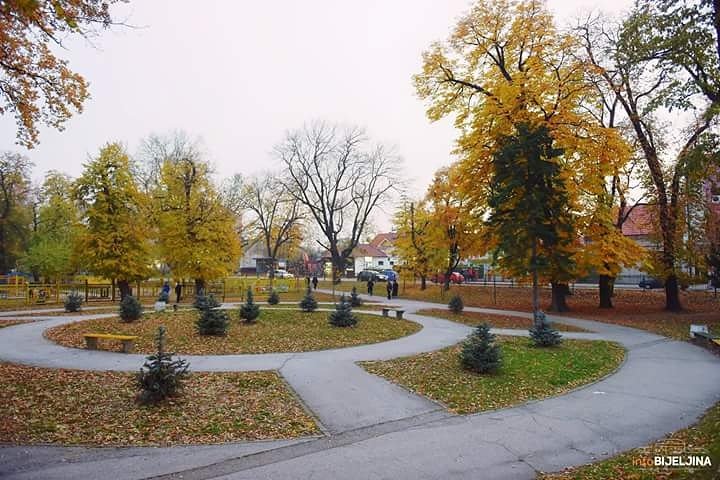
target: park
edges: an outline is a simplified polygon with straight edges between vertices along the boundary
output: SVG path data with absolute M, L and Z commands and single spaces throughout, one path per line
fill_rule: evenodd
M 402 1 L 379 12 L 368 4 L 340 31 L 326 22 L 351 12 L 327 2 L 278 10 L 213 4 L 201 13 L 185 1 L 163 7 L 112 0 L 11 1 L 0 5 L 0 126 L 16 129 L 0 154 L 0 477 L 10 479 L 306 479 L 711 479 L 720 476 L 720 136 L 720 10 L 707 0 L 619 0 L 611 17 L 590 10 L 571 16 L 563 2 L 550 0 L 426 3 L 427 12 L 412 12 Z M 343 113 L 309 116 L 305 99 L 276 88 L 277 98 L 257 102 L 257 90 L 224 90 L 214 81 L 234 62 L 221 62 L 212 76 L 200 64 L 239 52 L 271 71 L 281 63 L 252 56 L 263 50 L 304 72 L 315 72 L 309 65 L 293 63 L 308 57 L 333 80 L 318 54 L 335 55 L 330 37 L 352 44 L 358 65 L 381 65 L 412 92 L 363 90 L 359 104 L 331 80 L 323 86 L 299 73 L 296 81 L 319 106 L 323 96 Z M 405 19 L 435 33 L 398 42 L 392 19 Z M 327 33 L 308 31 L 281 47 L 270 42 L 297 28 L 295 19 L 327 26 Z M 167 24 L 165 7 L 175 19 L 207 29 L 196 41 Z M 182 101 L 172 80 L 207 91 L 200 104 Z M 182 49 L 187 79 L 152 52 L 159 41 L 168 60 Z M 150 73 L 140 88 L 121 67 L 126 61 Z M 234 70 L 233 77 L 265 87 L 275 83 Z M 246 118 L 254 132 L 228 150 Z M 112 62 L 92 62 L 101 55 L 95 42 L 106 40 Z M 396 112 L 360 116 L 373 101 Z M 444 145 L 428 132 L 445 129 L 452 143 Z M 236 105 L 247 99 L 230 123 L 223 108 Z M 126 117 L 133 108 L 108 110 L 118 100 L 141 110 Z M 167 98 L 165 117 L 152 113 Z M 398 118 L 414 118 L 406 133 Z M 369 35 L 350 34 L 365 25 Z M 410 67 L 397 59 L 413 55 Z

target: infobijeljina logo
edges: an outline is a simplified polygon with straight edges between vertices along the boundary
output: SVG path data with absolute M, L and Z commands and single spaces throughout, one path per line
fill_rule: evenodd
M 637 467 L 652 469 L 659 474 L 668 474 L 674 470 L 681 469 L 692 471 L 703 469 L 708 469 L 713 467 L 712 459 L 705 450 L 687 444 L 684 440 L 671 438 L 649 447 L 645 447 L 638 449 L 637 454 L 633 457 L 632 464 Z

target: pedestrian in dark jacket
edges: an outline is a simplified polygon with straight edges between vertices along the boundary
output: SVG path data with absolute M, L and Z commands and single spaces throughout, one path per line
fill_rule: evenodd
M 182 285 L 178 282 L 176 282 L 176 285 L 174 289 L 175 290 L 176 298 L 176 303 L 179 303 L 181 299 L 182 289 Z
M 313 288 L 314 289 L 316 290 L 317 289 L 318 281 L 317 276 L 313 276 L 312 280 Z
M 397 281 L 398 280 L 394 280 L 392 286 L 392 296 L 394 297 L 398 297 L 399 285 Z
M 386 286 L 387 294 L 387 298 L 389 301 L 392 297 L 393 285 L 392 281 L 388 280 Z
M 367 282 L 367 292 L 371 297 L 373 294 L 374 282 L 372 278 L 370 278 Z

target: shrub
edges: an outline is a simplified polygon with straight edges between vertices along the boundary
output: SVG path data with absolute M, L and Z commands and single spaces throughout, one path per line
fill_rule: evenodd
M 146 361 L 137 376 L 137 385 L 140 391 L 135 399 L 142 404 L 156 404 L 169 397 L 177 395 L 182 388 L 182 382 L 187 377 L 189 365 L 186 360 L 172 358 L 174 354 L 165 352 L 165 328 L 160 326 L 156 338 L 157 352 L 153 355 L 146 357 Z
M 462 312 L 464 308 L 464 304 L 461 297 L 458 295 L 454 295 L 450 300 L 448 306 L 449 309 L 454 313 L 458 314 Z
M 240 308 L 240 318 L 246 323 L 252 323 L 256 320 L 260 313 L 259 305 L 255 304 L 253 297 L 252 289 L 248 288 L 246 295 L 246 301 Z
M 539 311 L 535 313 L 534 317 L 535 321 L 534 326 L 529 331 L 533 344 L 537 347 L 550 347 L 559 345 L 562 341 L 562 338 L 559 332 L 552 328 L 550 323 L 547 320 L 544 312 Z
M 335 306 L 336 310 L 329 315 L 329 323 L 334 326 L 339 327 L 349 327 L 357 324 L 357 319 L 352 312 L 352 307 L 346 296 L 343 294 L 340 299 L 340 302 Z
M 193 307 L 201 311 L 205 311 L 211 309 L 220 307 L 220 303 L 216 300 L 212 294 L 208 295 L 198 294 L 200 295 L 196 295 Z
M 479 373 L 488 373 L 493 372 L 500 368 L 502 361 L 502 356 L 500 346 L 495 343 L 495 335 L 490 332 L 490 327 L 486 322 L 477 327 L 469 337 L 464 341 L 459 355 L 462 366 L 466 369 Z
M 126 295 L 122 300 L 119 307 L 121 320 L 124 322 L 131 322 L 136 320 L 141 317 L 143 308 L 139 301 L 134 296 L 130 295 Z
M 272 290 L 268 298 L 267 303 L 271 305 L 276 305 L 280 302 L 280 298 L 278 293 L 276 290 Z
M 357 307 L 362 306 L 363 302 L 362 300 L 357 293 L 357 290 L 355 286 L 353 286 L 352 291 L 350 297 L 350 303 L 352 307 Z
M 310 287 L 308 287 L 306 294 L 299 304 L 300 308 L 305 312 L 311 312 L 317 309 L 318 305 L 313 295 Z
M 81 310 L 81 306 L 83 302 L 82 296 L 77 292 L 73 291 L 67 295 L 64 303 L 64 307 L 66 312 L 77 312 Z
M 227 313 L 224 311 L 216 307 L 209 309 L 203 310 L 196 322 L 196 329 L 200 335 L 217 336 L 222 336 L 226 335 L 229 324 L 229 319 Z

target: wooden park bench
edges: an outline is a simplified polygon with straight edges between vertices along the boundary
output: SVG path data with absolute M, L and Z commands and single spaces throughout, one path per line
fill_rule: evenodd
M 395 315 L 397 319 L 401 319 L 403 318 L 404 310 L 398 309 L 386 308 L 382 308 L 382 315 L 385 317 L 389 317 L 389 312 L 395 312 Z
M 119 340 L 122 344 L 122 353 L 132 353 L 134 349 L 135 340 L 137 340 L 138 336 L 126 335 L 104 334 L 92 333 L 83 334 L 88 349 L 97 350 L 98 348 L 98 339 L 111 340 Z

